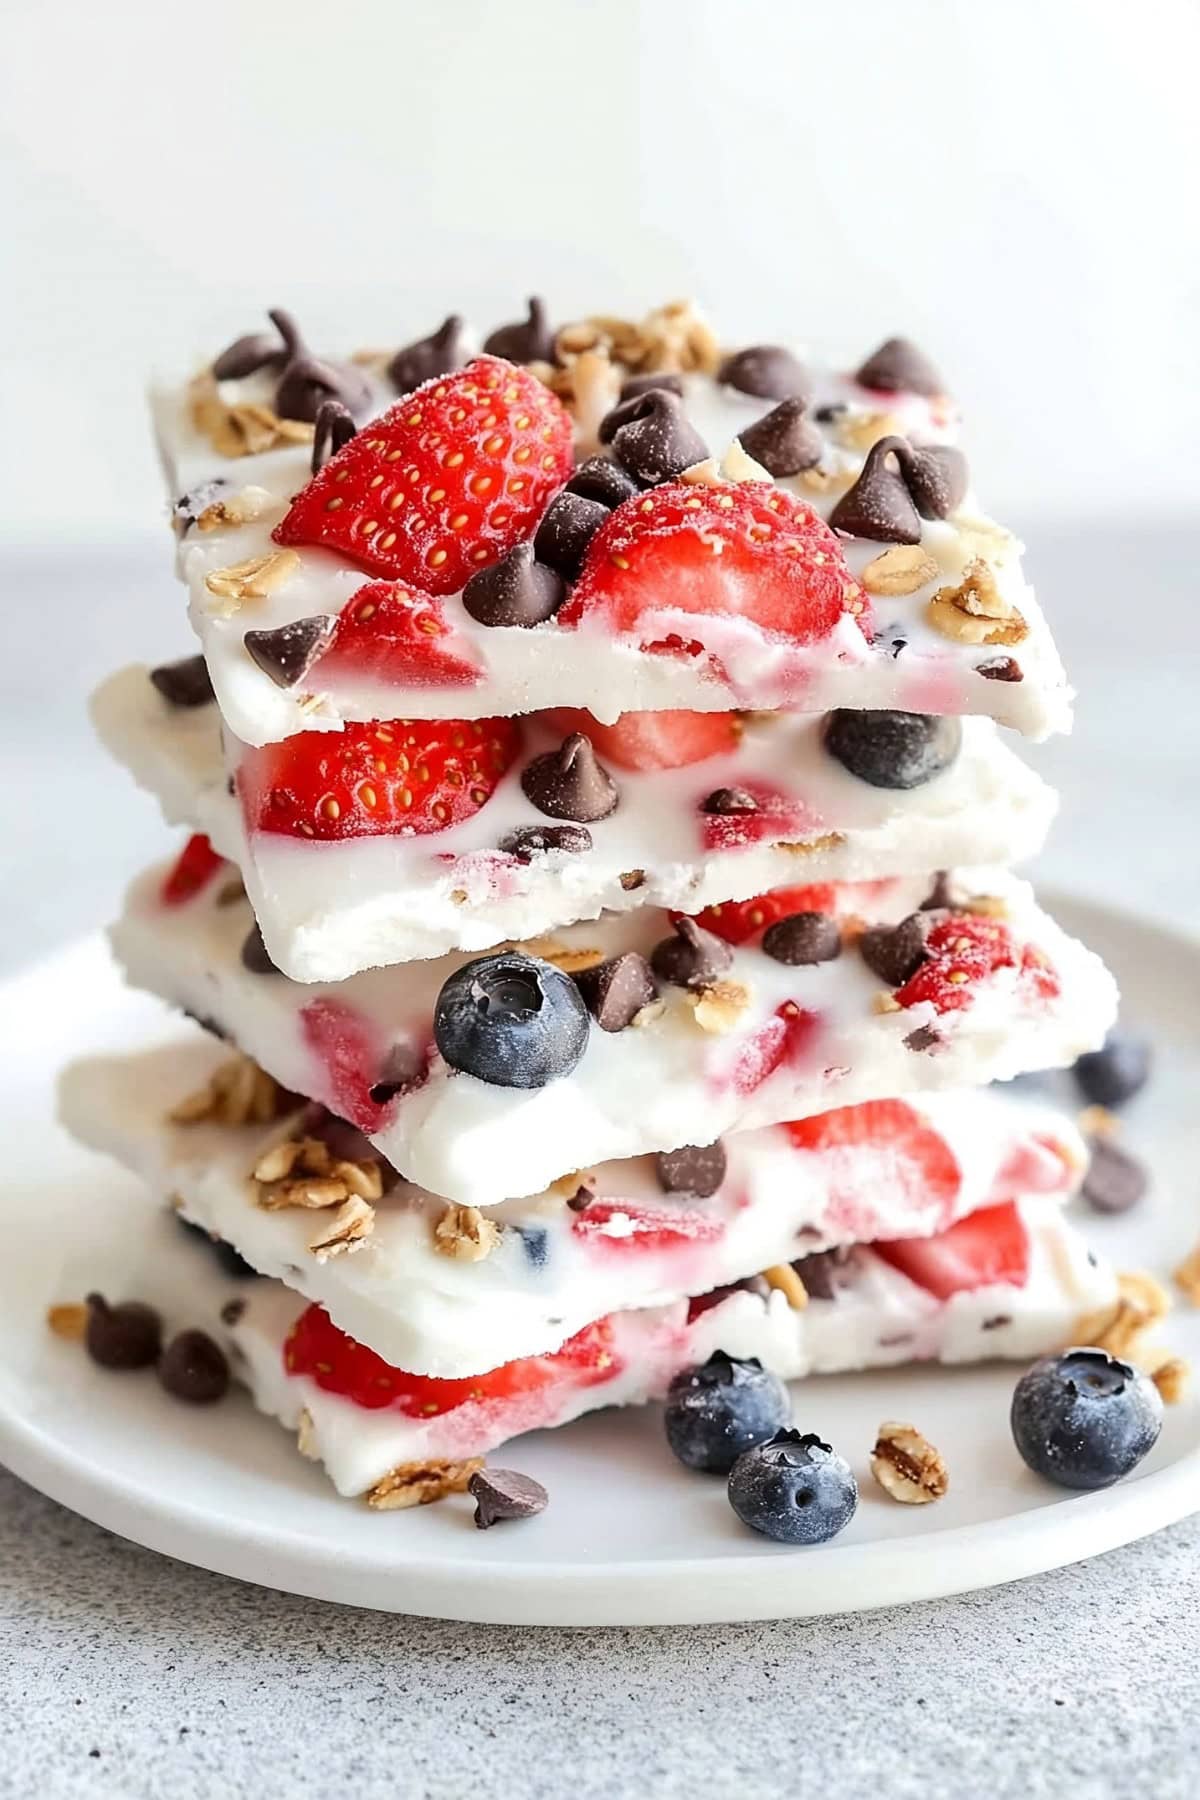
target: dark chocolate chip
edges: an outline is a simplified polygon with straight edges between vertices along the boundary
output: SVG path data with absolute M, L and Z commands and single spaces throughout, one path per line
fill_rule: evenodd
M 369 1097 L 375 1105 L 385 1105 L 399 1095 L 411 1092 L 422 1086 L 429 1072 L 425 1052 L 410 1044 L 398 1043 L 391 1047 L 383 1060 L 378 1079 L 369 1090 Z
M 709 1198 L 719 1190 L 726 1177 L 727 1157 L 723 1144 L 719 1140 L 707 1146 L 684 1146 L 671 1151 L 659 1153 L 655 1158 L 655 1172 L 659 1185 L 665 1193 L 688 1193 L 700 1198 Z
M 598 502 L 611 510 L 641 491 L 631 475 L 618 464 L 606 457 L 596 456 L 586 460 L 577 467 L 566 487 L 568 491 Z
M 345 446 L 358 432 L 350 410 L 338 399 L 326 399 L 319 407 L 315 421 L 313 447 L 310 462 L 311 472 L 316 475 L 328 460 Z
M 683 916 L 675 922 L 675 936 L 660 941 L 653 949 L 650 960 L 654 973 L 667 983 L 687 989 L 700 990 L 710 986 L 728 970 L 734 959 L 732 948 L 722 939 L 698 926 L 693 918 Z
M 609 508 L 601 502 L 565 489 L 552 501 L 533 539 L 534 553 L 539 563 L 547 566 L 568 581 L 574 581 L 578 576 L 592 538 L 609 517 Z
M 243 966 L 252 973 L 267 975 L 280 973 L 269 954 L 262 936 L 261 928 L 256 920 L 244 941 L 240 955 Z
M 1081 1197 L 1094 1210 L 1103 1214 L 1119 1214 L 1131 1209 L 1143 1199 L 1149 1184 L 1148 1172 L 1141 1162 L 1108 1138 L 1096 1136 L 1089 1139 L 1090 1162 L 1081 1189 Z
M 645 957 L 634 951 L 626 951 L 590 968 L 577 971 L 573 977 L 590 1013 L 603 1031 L 617 1032 L 626 1028 L 643 1008 L 657 996 L 658 988 Z
M 490 333 L 484 342 L 483 351 L 516 363 L 525 364 L 537 361 L 551 363 L 555 361 L 554 331 L 549 324 L 545 303 L 539 296 L 529 298 L 527 319 L 501 326 Z
M 623 383 L 619 393 L 619 400 L 623 402 L 637 397 L 655 389 L 662 389 L 681 397 L 684 393 L 684 386 L 681 374 L 669 371 L 629 376 Z
M 153 1308 L 136 1301 L 126 1301 L 111 1307 L 101 1294 L 93 1292 L 86 1296 L 87 1319 L 85 1330 L 85 1348 L 94 1362 L 108 1369 L 129 1370 L 144 1368 L 157 1362 L 161 1347 L 162 1328 L 160 1315 Z
M 314 664 L 328 647 L 334 632 L 336 621 L 328 615 L 316 615 L 293 621 L 274 629 L 252 629 L 244 632 L 243 643 L 253 662 L 280 688 L 291 688 L 306 676 Z
M 833 424 L 844 416 L 849 410 L 848 404 L 844 402 L 834 402 L 824 404 L 817 408 L 813 416 L 818 423 L 825 424 Z
M 920 517 L 899 467 L 899 454 L 908 450 L 906 440 L 892 435 L 876 441 L 868 452 L 861 471 L 853 486 L 840 498 L 829 516 L 829 526 L 846 535 L 889 543 L 919 544 L 922 534 Z
M 531 627 L 548 619 L 556 613 L 566 596 L 566 584 L 554 570 L 536 561 L 533 543 L 525 543 L 517 546 L 499 562 L 472 575 L 463 589 L 462 602 L 469 615 L 482 625 Z
M 679 396 L 663 388 L 653 388 L 622 402 L 607 414 L 598 427 L 599 442 L 609 444 L 621 465 L 643 486 L 652 486 L 671 479 L 708 456 L 708 445 L 687 419 Z
M 758 810 L 758 802 L 754 795 L 744 789 L 735 787 L 723 787 L 711 792 L 700 804 L 701 813 L 721 816 L 753 813 Z
M 942 1034 L 931 1025 L 925 1025 L 917 1028 L 905 1037 L 903 1041 L 905 1047 L 914 1052 L 932 1051 L 943 1043 Z
M 235 1297 L 224 1303 L 220 1310 L 220 1316 L 223 1323 L 230 1327 L 237 1326 L 247 1310 L 247 1301 L 240 1297 Z
M 186 536 L 191 527 L 206 509 L 217 501 L 230 488 L 231 483 L 224 478 L 216 478 L 199 485 L 176 500 L 172 509 L 173 521 L 179 536 Z
M 840 1246 L 829 1250 L 814 1253 L 794 1261 L 792 1265 L 810 1298 L 821 1300 L 834 1300 L 847 1283 L 844 1278 L 853 1272 L 853 1252 L 850 1246 Z
M 805 966 L 835 959 L 841 954 L 841 934 L 836 920 L 826 913 L 810 911 L 790 915 L 775 922 L 764 934 L 761 945 L 763 952 L 774 960 L 788 966 Z
M 411 343 L 397 351 L 388 366 L 388 376 L 399 394 L 405 394 L 435 376 L 448 373 L 463 367 L 468 359 L 464 342 L 463 318 L 456 314 L 450 314 L 433 334 Z
M 783 346 L 757 345 L 746 348 L 727 358 L 719 370 L 718 378 L 720 382 L 746 394 L 774 400 L 793 398 L 810 399 L 812 386 L 809 374 L 795 356 Z
M 150 671 L 149 679 L 168 704 L 177 708 L 193 708 L 210 703 L 215 697 L 205 658 L 200 654 L 159 666 Z
M 469 1478 L 468 1489 L 476 1500 L 475 1523 L 482 1530 L 501 1522 L 532 1517 L 543 1511 L 548 1503 L 548 1492 L 540 1482 L 516 1471 L 488 1467 L 478 1471 Z
M 582 854 L 591 850 L 593 841 L 590 833 L 582 825 L 566 825 L 554 826 L 538 824 L 519 828 L 500 839 L 499 849 L 513 856 L 520 862 L 527 863 L 552 852 Z
M 925 519 L 945 519 L 960 505 L 967 491 L 969 480 L 967 460 L 956 447 L 939 445 L 922 448 L 910 447 L 900 458 L 903 477 L 918 512 Z
M 366 377 L 354 365 L 328 362 L 308 355 L 300 355 L 289 361 L 285 367 L 275 391 L 275 408 L 280 417 L 314 424 L 322 405 L 329 400 L 338 401 L 352 413 L 362 414 L 370 405 L 371 389 Z
M 957 910 L 963 907 L 966 897 L 965 892 L 955 881 L 949 871 L 941 870 L 936 872 L 930 892 L 922 902 L 919 910 L 923 912 L 938 910 Z
M 858 938 L 858 947 L 866 966 L 890 988 L 903 986 L 927 959 L 926 943 L 930 922 L 928 915 L 919 912 L 910 915 L 894 926 L 871 927 Z
M 206 1333 L 197 1329 L 188 1329 L 178 1333 L 165 1348 L 158 1365 L 159 1380 L 166 1391 L 173 1397 L 190 1404 L 210 1404 L 222 1398 L 228 1389 L 230 1378 L 228 1361 L 221 1347 Z
M 820 432 L 805 416 L 806 407 L 804 399 L 793 397 L 784 400 L 739 434 L 743 450 L 776 478 L 788 477 L 812 467 L 820 462 L 824 452 L 824 440 Z
M 1007 682 L 1021 682 L 1024 678 L 1024 674 L 1019 664 L 1011 656 L 997 656 L 977 665 L 974 671 L 986 679 Z
M 575 1193 L 567 1199 L 566 1204 L 569 1209 L 575 1212 L 583 1212 L 596 1199 L 596 1179 L 594 1175 L 588 1174 L 580 1177 L 580 1184 Z
M 287 358 L 289 351 L 278 335 L 267 332 L 244 335 L 233 342 L 215 358 L 210 371 L 217 380 L 240 380 L 265 368 L 279 368 Z
M 535 757 L 521 773 L 521 789 L 536 808 L 548 816 L 578 823 L 588 823 L 608 817 L 618 806 L 619 791 L 608 771 L 598 762 L 590 740 L 583 733 L 571 733 L 558 749 Z
M 872 786 L 892 790 L 909 790 L 933 781 L 954 763 L 961 749 L 962 727 L 958 717 L 878 710 L 838 709 L 827 716 L 823 737 L 824 747 L 850 774 Z
M 1012 1315 L 1003 1313 L 990 1316 L 981 1322 L 981 1330 L 989 1331 L 1006 1327 L 1012 1323 Z
M 862 386 L 888 392 L 910 392 L 929 397 L 941 395 L 945 390 L 940 375 L 925 355 L 909 340 L 899 336 L 887 340 L 865 360 L 855 373 L 854 379 Z

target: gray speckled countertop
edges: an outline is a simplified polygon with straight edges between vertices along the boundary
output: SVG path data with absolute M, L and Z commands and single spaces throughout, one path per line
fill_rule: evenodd
M 1093 1562 L 1006 1588 L 911 1608 L 802 1623 L 581 1633 L 447 1624 L 341 1609 L 239 1584 L 142 1551 L 75 1517 L 0 1471 L 0 1794 L 186 1800 L 248 1795 L 461 1796 L 472 1788 L 525 1798 L 819 1793 L 826 1800 L 947 1794 L 1095 1799 L 1138 1792 L 1163 1800 L 1194 1793 L 1200 1752 L 1200 1519 Z M 1194 830 L 1200 671 L 1185 531 L 1141 535 L 1030 528 L 1032 568 L 1083 696 L 1075 738 L 1037 750 L 1034 760 L 1064 791 L 1063 819 L 1040 869 L 1045 878 L 1195 925 L 1200 919 L 1200 843 Z M 88 686 L 119 661 L 181 653 L 188 639 L 163 540 L 83 558 L 79 550 L 6 555 L 7 645 L 0 681 L 0 823 L 10 866 L 24 873 L 0 891 L 0 967 L 11 968 L 105 918 L 129 873 L 164 841 L 153 812 L 91 744 L 81 706 Z M 1137 635 L 1152 603 L 1178 646 L 1165 669 L 1139 653 Z

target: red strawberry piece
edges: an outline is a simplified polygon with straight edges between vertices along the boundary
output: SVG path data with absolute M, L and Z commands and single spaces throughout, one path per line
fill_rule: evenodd
M 752 778 L 738 781 L 738 789 L 750 796 L 756 804 L 753 810 L 726 812 L 701 811 L 702 836 L 705 848 L 711 850 L 730 850 L 771 839 L 796 838 L 818 831 L 824 822 L 819 814 L 806 803 L 764 782 Z
M 373 835 L 421 835 L 438 833 L 469 818 L 486 804 L 517 755 L 521 743 L 519 722 L 508 719 L 408 720 L 352 724 L 340 732 L 308 732 L 246 752 L 238 772 L 238 785 L 247 829 L 326 841 Z
M 808 646 L 829 636 L 844 615 L 851 615 L 870 642 L 870 616 L 865 595 L 847 567 L 836 536 L 812 508 L 788 491 L 762 483 L 698 485 L 671 481 L 621 504 L 591 540 L 578 583 L 558 616 L 559 624 L 572 627 L 589 615 L 601 612 L 618 632 L 640 634 L 643 649 L 689 649 L 693 633 L 679 623 L 678 614 L 748 619 L 774 638 Z
M 430 594 L 383 581 L 366 584 L 356 592 L 338 617 L 331 643 L 320 659 L 321 675 L 371 676 L 380 681 L 411 686 L 473 685 L 483 673 L 466 642 L 447 623 L 439 600 Z
M 500 359 L 482 356 L 458 372 L 434 378 L 367 425 L 325 464 L 296 498 L 272 536 L 282 545 L 320 547 L 335 551 L 371 575 L 402 581 L 437 596 L 457 592 L 475 570 L 500 560 L 534 532 L 550 499 L 572 471 L 572 426 L 564 407 L 535 376 Z
M 749 1095 L 786 1063 L 798 1064 L 805 1059 L 815 1040 L 820 1024 L 820 1014 L 801 1008 L 795 1001 L 786 1001 L 740 1050 L 733 1072 L 733 1085 L 738 1094 Z
M 694 916 L 698 925 L 735 945 L 744 943 L 784 917 L 800 912 L 836 912 L 838 889 L 834 884 L 811 884 L 778 889 L 748 899 L 714 904 Z M 673 921 L 681 915 L 672 912 Z
M 914 1108 L 901 1100 L 887 1099 L 836 1109 L 786 1124 L 785 1129 L 797 1149 L 822 1156 L 830 1207 L 839 1231 L 859 1239 L 875 1236 L 879 1226 L 879 1200 L 904 1207 L 910 1215 L 931 1217 L 935 1223 L 950 1218 L 962 1182 L 958 1161 L 943 1136 Z
M 1042 999 L 1049 1000 L 1059 997 L 1062 990 L 1061 979 L 1057 971 L 1043 952 L 1035 946 L 1026 944 L 1022 951 L 1020 966 L 1022 985 Z
M 203 889 L 222 866 L 224 860 L 213 848 L 208 837 L 202 834 L 194 834 L 188 840 L 163 882 L 160 891 L 160 899 L 165 906 L 180 905 L 193 898 Z
M 678 710 L 622 713 L 612 725 L 599 724 L 587 711 L 558 707 L 541 715 L 561 733 L 582 732 L 588 736 L 601 759 L 631 771 L 651 771 L 677 768 L 735 751 L 741 738 L 740 723 L 732 712 L 701 713 Z
M 872 1248 L 886 1262 L 941 1300 L 948 1300 L 955 1294 L 993 1285 L 1024 1286 L 1029 1270 L 1029 1239 L 1017 1206 L 1011 1202 L 977 1210 L 935 1236 L 877 1243 Z
M 321 1307 L 312 1304 L 296 1321 L 284 1345 L 284 1365 L 291 1376 L 308 1376 L 321 1388 L 369 1409 L 394 1408 L 409 1417 L 426 1418 L 446 1414 L 468 1403 L 499 1402 L 554 1385 L 570 1388 L 594 1385 L 612 1379 L 619 1371 L 611 1348 L 612 1330 L 607 1318 L 587 1326 L 553 1353 L 514 1360 L 483 1374 L 461 1378 L 438 1378 L 401 1371 L 336 1327 Z
M 637 1251 L 671 1251 L 687 1244 L 715 1242 L 723 1235 L 724 1227 L 720 1221 L 698 1212 L 638 1206 L 630 1203 L 596 1200 L 572 1220 L 572 1234 L 598 1248 L 623 1253 Z M 621 1222 L 618 1232 L 611 1229 L 613 1220 Z
M 926 941 L 927 959 L 908 981 L 895 991 L 895 999 L 903 1009 L 929 1000 L 939 1012 L 968 1009 L 974 1002 L 973 986 L 1000 968 L 1016 966 L 1017 958 L 1009 929 L 1001 920 L 955 913 L 934 927 Z
M 302 1037 L 320 1065 L 320 1076 L 312 1083 L 312 1090 L 336 1115 L 369 1134 L 381 1128 L 387 1116 L 387 1108 L 371 1098 L 371 1088 L 381 1080 L 382 1053 L 372 1024 L 361 1014 L 343 1002 L 323 997 L 314 999 L 300 1011 Z

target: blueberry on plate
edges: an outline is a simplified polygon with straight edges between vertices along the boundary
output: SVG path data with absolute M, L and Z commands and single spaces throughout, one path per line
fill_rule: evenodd
M 1082 1094 L 1091 1103 L 1109 1108 L 1119 1107 L 1137 1094 L 1148 1081 L 1152 1060 L 1150 1046 L 1143 1038 L 1113 1030 L 1099 1050 L 1082 1054 L 1074 1064 L 1073 1073 Z
M 589 1027 L 587 1008 L 576 984 L 553 964 L 516 952 L 504 952 L 475 959 L 452 974 L 440 990 L 434 1016 L 434 1037 L 445 1063 L 494 1086 L 534 1090 L 571 1071 L 584 1053 Z
M 850 772 L 872 787 L 903 791 L 924 785 L 951 766 L 959 754 L 962 732 L 958 718 L 888 710 L 866 711 L 839 708 L 828 715 L 824 730 L 824 748 Z
M 733 1510 L 747 1526 L 777 1541 L 801 1546 L 826 1542 L 846 1527 L 856 1511 L 858 1496 L 857 1483 L 847 1463 L 816 1435 L 781 1429 L 774 1438 L 746 1451 L 736 1462 L 729 1476 L 728 1495 Z
M 681 1370 L 670 1382 L 663 1420 L 669 1447 L 681 1463 L 694 1470 L 727 1475 L 741 1454 L 775 1435 L 790 1419 L 790 1400 L 784 1384 L 756 1358 L 737 1359 L 718 1349 L 705 1363 Z
M 1017 1449 L 1031 1470 L 1064 1487 L 1089 1490 L 1108 1487 L 1129 1473 L 1153 1447 L 1162 1426 L 1162 1398 L 1149 1378 L 1099 1348 L 1071 1348 L 1060 1356 L 1041 1359 L 1018 1381 L 1012 1401 L 1011 1427 Z

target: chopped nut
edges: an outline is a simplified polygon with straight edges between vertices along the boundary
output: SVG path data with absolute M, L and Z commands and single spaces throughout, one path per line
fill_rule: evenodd
M 255 486 L 248 486 L 229 497 L 216 500 L 203 509 L 195 521 L 195 527 L 201 534 L 224 528 L 234 528 L 259 518 L 273 502 L 268 490 Z
M 833 850 L 845 842 L 845 834 L 838 832 L 830 832 L 802 841 L 780 841 L 773 847 L 786 853 L 799 856 L 808 856 Z
M 872 1009 L 875 1014 L 882 1015 L 899 1012 L 903 1010 L 891 991 L 885 990 L 879 990 L 874 995 L 872 1001 Z
M 314 1460 L 319 1460 L 319 1452 L 317 1448 L 314 1424 L 310 1413 L 306 1407 L 300 1411 L 297 1429 L 297 1451 L 304 1457 Z
M 46 1323 L 51 1332 L 64 1340 L 81 1341 L 85 1335 L 88 1318 L 88 1309 L 83 1303 L 60 1303 L 49 1306 L 46 1313 Z
M 1191 1370 L 1187 1360 L 1169 1355 L 1166 1359 L 1151 1371 L 1151 1377 L 1165 1404 L 1172 1405 L 1183 1401 L 1190 1383 Z
M 1170 1298 L 1160 1284 L 1151 1276 L 1143 1272 L 1123 1272 L 1118 1275 L 1118 1299 L 1113 1305 L 1085 1317 L 1077 1322 L 1071 1342 L 1101 1349 L 1118 1358 L 1125 1359 L 1138 1355 L 1143 1337 L 1170 1309 Z
M 460 1461 L 440 1460 L 402 1464 L 388 1473 L 366 1493 L 367 1504 L 375 1510 L 405 1509 L 434 1502 L 450 1494 L 466 1492 L 471 1477 L 484 1466 L 484 1458 L 478 1457 Z
M 815 466 L 801 472 L 798 478 L 800 485 L 810 492 L 821 495 L 830 492 L 836 483 L 833 472 L 819 466 Z
M 992 567 L 981 558 L 975 558 L 968 564 L 958 585 L 941 587 L 926 606 L 926 622 L 943 635 L 964 643 L 1011 646 L 1021 642 L 1029 635 L 1029 628 L 1022 614 L 999 592 Z
M 512 945 L 514 949 L 553 964 L 565 973 L 574 973 L 597 965 L 604 960 L 604 951 L 594 947 L 577 948 L 549 938 L 539 938 Z
M 282 1141 L 260 1157 L 253 1170 L 253 1177 L 257 1182 L 268 1183 L 277 1182 L 290 1174 L 301 1153 L 303 1141 L 291 1139 Z
M 692 1008 L 696 1022 L 705 1033 L 724 1034 L 732 1029 L 751 1002 L 751 990 L 741 982 L 722 980 L 694 995 L 690 994 L 685 996 Z
M 618 402 L 621 383 L 620 372 L 603 350 L 592 350 L 582 354 L 575 359 L 569 370 L 570 393 L 562 396 L 575 420 L 580 449 L 590 450 L 599 449 L 598 429 L 601 421 Z
M 351 1195 L 309 1241 L 308 1247 L 320 1263 L 332 1256 L 360 1249 L 375 1228 L 375 1213 L 372 1206 L 357 1195 Z
M 878 596 L 910 595 L 938 576 L 938 564 L 919 546 L 896 545 L 871 560 L 862 571 L 861 578 L 862 584 L 870 594 Z
M 769 472 L 743 448 L 740 438 L 735 437 L 726 450 L 721 460 L 721 473 L 725 480 L 736 483 L 757 482 L 770 482 L 772 478 Z
M 658 1021 L 664 1014 L 666 1010 L 666 1001 L 660 997 L 650 1001 L 640 1008 L 630 1021 L 630 1027 L 636 1029 L 643 1029 Z
M 642 353 L 641 366 L 651 372 L 669 371 L 715 373 L 721 361 L 720 345 L 712 328 L 692 301 L 684 300 L 670 302 L 647 315 L 638 330 Z
M 434 1247 L 439 1253 L 457 1260 L 475 1262 L 486 1258 L 500 1242 L 501 1232 L 495 1221 L 474 1207 L 449 1203 L 434 1227 Z
M 838 417 L 833 427 L 835 437 L 846 448 L 865 454 L 876 442 L 885 437 L 900 434 L 900 423 L 892 413 L 878 411 L 848 411 Z
M 380 1199 L 383 1189 L 381 1165 L 372 1158 L 357 1162 L 333 1159 L 326 1145 L 316 1138 L 304 1137 L 279 1144 L 266 1151 L 253 1168 L 253 1180 L 259 1184 L 255 1203 L 269 1211 L 290 1208 L 323 1209 L 344 1204 L 352 1196 L 369 1203 Z
M 801 1277 L 790 1264 L 776 1264 L 761 1271 L 761 1276 L 770 1288 L 783 1293 L 790 1308 L 796 1311 L 803 1311 L 808 1305 L 808 1292 Z
M 1003 896 L 978 895 L 968 898 L 964 903 L 964 910 L 973 915 L 1008 920 L 1011 915 L 1010 903 Z
M 218 383 L 208 370 L 194 379 L 189 388 L 189 412 L 193 426 L 206 437 L 219 454 L 231 458 L 259 454 L 283 444 L 312 442 L 314 426 L 298 421 L 281 418 L 265 404 L 241 402 L 229 404 L 222 399 Z
M 912 1425 L 898 1422 L 884 1422 L 880 1427 L 870 1461 L 871 1471 L 879 1485 L 894 1499 L 903 1504 L 927 1504 L 943 1496 L 949 1487 L 948 1473 L 941 1455 Z
M 1122 1129 L 1119 1118 L 1101 1105 L 1091 1105 L 1081 1110 L 1078 1119 L 1079 1130 L 1086 1136 L 1110 1139 L 1117 1137 Z
M 1173 1276 L 1174 1281 L 1193 1306 L 1200 1306 L 1200 1245 L 1175 1269 Z
M 253 1122 L 265 1124 L 293 1109 L 296 1101 L 248 1057 L 237 1055 L 217 1068 L 205 1087 L 182 1100 L 167 1114 L 170 1122 L 183 1125 L 211 1121 L 229 1126 L 240 1126 Z
M 288 581 L 299 565 L 299 557 L 295 551 L 284 549 L 261 556 L 249 558 L 238 564 L 212 571 L 205 578 L 205 587 L 215 598 L 230 603 L 225 607 L 211 609 L 220 616 L 230 616 L 244 601 L 264 598 Z
M 619 879 L 623 891 L 635 891 L 645 884 L 645 872 L 641 868 L 622 872 Z

